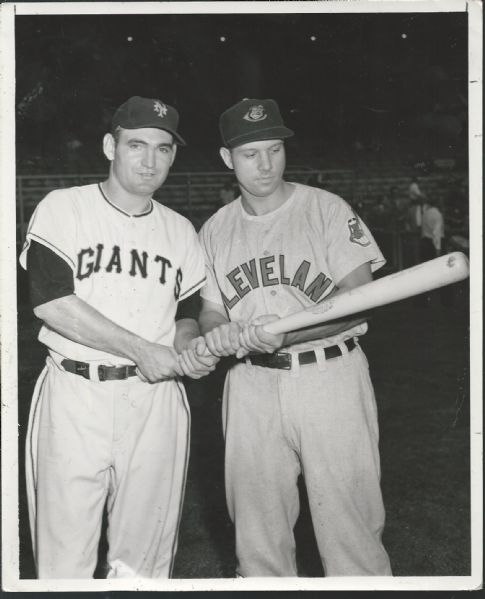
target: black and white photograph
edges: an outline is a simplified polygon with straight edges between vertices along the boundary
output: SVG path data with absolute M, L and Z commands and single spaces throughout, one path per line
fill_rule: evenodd
M 476 0 L 330 2 L 5 2 L 0 8 L 1 71 L 0 104 L 2 196 L 1 204 L 2 530 L 2 589 L 6 591 L 239 591 L 345 590 L 464 591 L 483 588 L 482 340 L 482 3 Z

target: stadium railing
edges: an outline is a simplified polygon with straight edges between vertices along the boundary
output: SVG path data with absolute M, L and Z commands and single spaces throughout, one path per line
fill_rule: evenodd
M 392 176 L 367 174 L 350 169 L 314 169 L 288 167 L 285 174 L 286 180 L 319 186 L 344 198 L 361 211 L 365 221 L 365 210 L 371 207 L 379 196 L 386 196 L 391 186 L 395 187 L 401 196 L 406 197 L 409 183 L 409 175 Z M 218 195 L 223 185 L 229 181 L 236 183 L 233 173 L 229 171 L 172 171 L 163 186 L 154 194 L 154 198 L 185 216 L 192 222 L 197 230 L 222 205 Z M 19 249 L 24 240 L 29 220 L 38 202 L 51 190 L 100 182 L 106 177 L 104 173 L 84 174 L 18 175 L 16 179 L 17 193 L 17 244 Z M 399 270 L 415 262 L 415 243 L 411 236 L 403 231 L 387 229 L 375 229 L 371 227 L 387 259 L 387 269 Z M 445 193 L 447 184 L 447 177 L 442 175 L 431 175 L 420 179 L 430 192 Z

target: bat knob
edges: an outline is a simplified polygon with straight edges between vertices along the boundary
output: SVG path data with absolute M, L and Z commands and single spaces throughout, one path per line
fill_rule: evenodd
M 469 261 L 466 255 L 462 252 L 457 251 L 448 254 L 444 257 L 446 260 L 446 266 L 451 269 L 453 269 L 456 281 L 465 280 L 469 275 Z

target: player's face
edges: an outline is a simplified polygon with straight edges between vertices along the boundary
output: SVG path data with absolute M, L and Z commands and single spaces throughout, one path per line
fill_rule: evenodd
M 221 149 L 221 155 L 229 168 L 233 168 L 241 188 L 253 196 L 258 197 L 266 197 L 271 195 L 283 184 L 283 177 L 286 161 L 284 144 L 283 140 L 260 140 L 262 141 L 251 142 L 237 147 L 230 151 L 224 148 Z
M 109 133 L 105 138 L 105 144 L 104 148 L 106 156 L 112 161 L 112 174 L 126 191 L 134 195 L 145 196 L 150 195 L 162 185 L 168 174 L 176 153 L 176 146 L 173 142 L 173 138 L 171 134 L 163 130 L 152 128 L 143 128 L 141 129 L 120 129 L 117 143 Z

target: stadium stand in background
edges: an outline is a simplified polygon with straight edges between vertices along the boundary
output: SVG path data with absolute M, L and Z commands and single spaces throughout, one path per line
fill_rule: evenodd
M 414 264 L 412 243 L 405 225 L 405 212 L 407 208 L 409 184 L 412 178 L 418 176 L 423 191 L 437 200 L 445 215 L 447 239 L 459 239 L 465 246 L 468 238 L 468 183 L 466 170 L 457 158 L 450 157 L 421 160 L 403 152 L 366 152 L 364 157 L 349 152 L 345 155 L 320 158 L 306 155 L 301 151 L 295 156 L 290 146 L 288 154 L 287 180 L 316 185 L 339 195 L 348 201 L 369 225 L 379 242 L 388 260 L 388 269 L 397 270 Z M 19 159 L 17 174 L 17 243 L 21 246 L 29 219 L 38 202 L 52 189 L 101 181 L 106 174 L 106 162 L 100 151 L 88 153 L 84 147 L 73 144 L 72 151 L 54 161 L 35 159 Z M 202 155 L 193 149 L 189 152 L 185 153 L 175 166 L 163 187 L 156 193 L 155 198 L 190 219 L 197 229 L 220 207 L 219 193 L 222 186 L 233 178 L 231 173 L 222 170 L 216 151 L 213 156 Z M 386 204 L 387 214 L 376 219 L 376 207 Z

